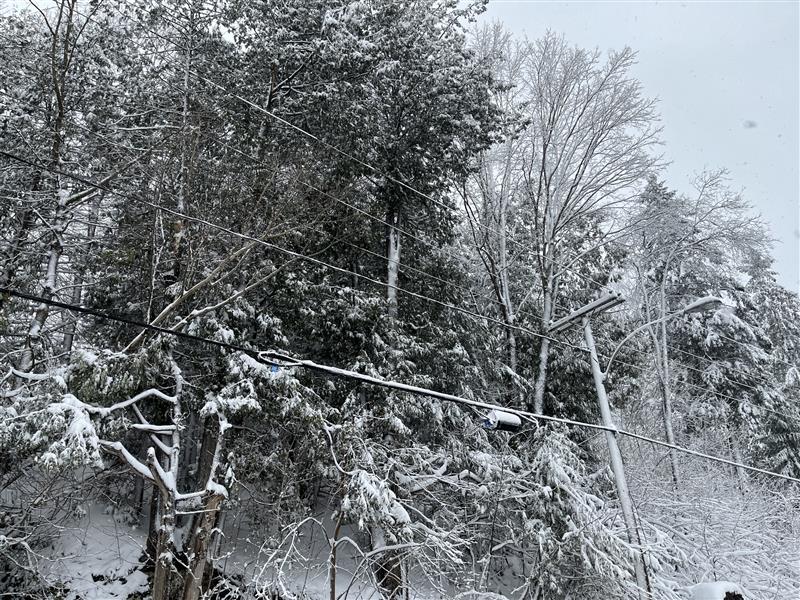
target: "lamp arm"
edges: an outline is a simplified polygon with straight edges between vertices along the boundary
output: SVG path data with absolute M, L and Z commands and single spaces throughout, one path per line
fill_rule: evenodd
M 616 346 L 609 359 L 605 370 L 602 374 L 604 380 L 606 379 L 612 363 L 617 353 L 624 344 L 635 335 L 647 327 L 670 319 L 684 314 L 687 310 L 684 308 L 682 309 L 646 323 L 636 328 L 630 333 Z
M 606 379 L 614 359 L 620 349 L 626 342 L 643 329 L 649 326 L 657 323 L 663 320 L 663 316 L 662 318 L 646 323 L 635 329 L 630 333 L 616 346 L 608 360 L 606 368 L 602 374 L 604 380 Z

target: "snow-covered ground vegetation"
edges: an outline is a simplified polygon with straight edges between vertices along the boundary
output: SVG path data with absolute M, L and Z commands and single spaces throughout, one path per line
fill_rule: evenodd
M 27 9 L 0 16 L 0 598 L 79 600 L 449 598 L 462 600 L 629 599 L 774 600 L 800 597 L 800 300 L 775 282 L 765 228 L 720 171 L 699 175 L 693 192 L 677 193 L 660 180 L 658 105 L 632 74 L 636 54 L 626 47 L 607 54 L 577 47 L 553 33 L 539 40 L 515 39 L 500 26 L 476 26 L 481 2 L 165 0 L 33 2 Z M 599 298 L 613 305 L 553 331 L 549 325 Z M 514 416 L 497 428 L 484 416 L 500 406 Z

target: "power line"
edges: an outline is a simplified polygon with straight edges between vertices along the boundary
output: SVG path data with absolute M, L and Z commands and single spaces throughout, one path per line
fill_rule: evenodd
M 239 100 L 305 136 L 366 168 L 372 172 L 385 178 L 447 210 L 451 210 L 453 208 L 438 200 L 429 194 L 423 192 L 364 161 L 325 141 L 308 131 L 279 116 L 275 113 L 235 93 L 230 93 L 221 85 L 201 75 L 196 71 L 192 71 L 193 75 L 209 84 Z M 602 288 L 603 284 L 575 270 L 571 266 L 555 263 L 558 267 Z M 149 28 L 145 28 L 148 32 L 180 49 L 175 41 L 160 34 Z M 506 236 L 511 243 L 524 249 L 526 246 L 512 237 Z M 498 235 L 497 231 L 483 224 L 478 224 L 483 230 Z M 119 9 L 115 9 L 121 16 L 125 16 Z M 97 21 L 89 16 L 85 17 L 90 20 Z M 159 78 L 164 82 L 163 78 L 157 74 Z M 556 299 L 552 299 L 555 306 Z
M 377 168 L 365 162 L 329 143 L 308 131 L 292 123 L 272 112 L 237 94 L 230 95 L 260 111 L 288 127 L 299 132 L 305 136 L 349 159 L 363 166 L 376 174 L 380 174 L 408 190 L 413 192 L 448 210 L 452 208 L 444 203 L 394 177 L 382 172 Z M 298 180 L 301 184 L 361 213 L 370 218 L 387 225 L 385 221 L 342 200 L 306 182 Z M 472 311 L 467 311 L 471 316 L 489 320 L 502 326 L 516 329 L 543 339 L 547 338 L 557 342 L 558 341 L 525 328 L 508 324 L 502 321 L 476 313 Z M 463 312 L 467 310 L 431 298 L 393 285 L 399 291 Z M 354 272 L 319 261 L 324 266 L 354 275 L 376 284 L 388 286 L 382 282 Z M 56 169 L 47 169 L 53 172 L 67 176 L 97 188 L 98 186 L 87 180 Z M 585 276 L 569 267 L 563 267 L 583 279 L 602 287 L 601 283 Z M 426 276 L 434 278 L 443 283 L 460 287 L 455 284 L 432 275 L 422 270 L 411 267 L 416 271 Z M 141 200 L 145 203 L 190 220 L 197 220 L 163 207 L 159 207 L 147 201 Z M 195 76 L 205 81 L 218 89 L 225 90 L 222 86 L 194 72 Z M 423 243 L 428 243 L 402 229 L 395 227 L 398 231 Z M 488 232 L 498 234 L 496 230 L 482 224 L 477 224 Z M 525 247 L 512 237 L 508 237 L 509 241 L 518 246 Z M 702 357 L 674 348 L 674 350 L 688 354 L 703 361 Z M 292 252 L 275 245 L 271 245 L 274 249 L 284 252 Z M 6 152 L 0 151 L 3 155 L 19 160 L 21 159 Z M 519 314 L 525 314 L 539 319 L 542 317 L 521 311 Z M 235 149 L 234 150 L 253 160 L 257 160 L 243 152 Z M 297 258 L 303 258 L 307 260 L 317 260 L 301 255 L 297 254 Z M 700 372 L 700 370 L 686 365 L 682 365 L 688 369 Z M 30 165 L 42 168 L 31 161 L 23 161 Z M 756 389 L 744 384 L 737 384 L 745 388 Z M 496 304 L 497 300 L 481 296 Z M 636 368 L 641 368 L 636 365 L 631 365 L 627 363 L 620 363 Z M 236 232 L 222 228 L 229 233 L 236 235 Z M 700 389 L 705 389 L 700 386 L 686 383 Z M 214 227 L 212 223 L 204 222 L 208 225 Z M 723 395 L 729 399 L 737 400 L 731 397 Z M 363 251 L 370 252 L 362 248 L 356 247 Z M 704 359 L 710 362 L 712 359 Z M 112 190 L 107 190 L 117 194 Z
M 315 185 L 298 178 L 294 178 L 295 182 L 362 215 L 382 225 L 393 228 L 403 235 L 435 250 L 441 251 L 448 256 L 457 260 L 461 257 L 438 246 L 396 225 L 390 225 L 387 221 L 324 190 Z M 454 282 L 446 280 L 420 269 L 398 261 L 398 265 L 432 279 L 474 295 L 474 290 L 466 288 Z M 239 149 L 233 147 L 214 136 L 216 142 L 241 155 L 257 164 L 261 164 L 258 159 Z M 346 241 L 344 243 L 363 252 L 385 259 L 386 257 L 377 253 Z M 477 294 L 477 296 L 497 305 L 503 305 L 498 299 L 482 294 Z M 541 316 L 527 311 L 518 311 L 517 315 L 529 316 L 535 320 L 541 320 Z
M 673 345 L 667 344 L 667 349 L 693 358 L 699 361 L 704 362 L 710 365 L 714 365 L 718 360 L 708 356 L 703 356 L 684 350 Z M 773 386 L 771 382 L 764 377 L 751 373 L 752 378 L 757 382 L 762 384 L 769 390 L 778 393 L 782 393 Z M 742 382 L 735 381 L 726 376 L 722 378 L 737 386 L 755 391 L 759 391 L 757 388 Z M 698 368 L 676 360 L 671 361 L 690 371 L 698 373 L 702 375 L 704 371 Z M 744 346 L 750 344 L 717 334 L 720 337 Z M 770 359 L 774 359 L 779 362 L 792 366 L 786 361 L 770 355 Z M 704 389 L 697 385 L 686 382 L 688 386 Z M 733 399 L 729 396 L 726 397 Z
M 174 330 L 163 328 L 117 315 L 111 315 L 95 309 L 63 302 L 23 292 L 12 288 L 0 287 L 0 293 L 73 311 L 146 329 L 244 353 L 265 363 L 285 368 L 301 367 L 370 384 L 413 394 L 426 396 L 466 406 L 487 410 L 499 410 L 516 415 L 530 422 L 544 421 L 611 432 L 675 450 L 704 459 L 740 468 L 761 474 L 800 483 L 800 479 L 719 457 L 699 452 L 652 438 L 612 427 L 535 413 L 470 399 L 416 386 L 409 385 L 319 363 L 275 351 L 259 351 Z
M 449 211 L 453 208 L 430 195 L 380 170 L 376 167 L 329 143 L 308 131 L 279 116 L 275 113 L 235 93 L 229 93 L 233 97 L 263 113 L 342 156 L 347 158 L 366 168 L 372 172 L 385 178 Z M 582 279 L 603 288 L 603 284 L 583 274 L 569 266 L 556 263 L 562 270 L 570 272 Z M 192 71 L 193 75 L 214 87 L 228 93 L 224 87 L 201 75 L 196 71 Z M 146 27 L 149 32 L 166 41 L 178 47 L 174 41 L 165 37 Z M 497 235 L 498 231 L 478 222 L 478 226 L 490 233 Z M 507 236 L 508 241 L 517 246 L 524 249 L 526 246 L 510 236 Z M 174 88 L 169 82 L 165 82 L 161 76 L 157 75 L 167 85 Z M 88 19 L 97 22 L 89 16 L 85 16 Z M 552 303 L 556 306 L 556 299 L 554 298 Z M 370 218 L 377 218 L 366 213 Z M 397 226 L 391 226 L 398 230 Z M 535 317 L 541 319 L 540 315 Z M 302 180 L 301 184 L 306 185 Z M 526 314 L 522 312 L 518 314 Z
M 284 125 L 294 130 L 341 155 L 407 189 L 447 210 L 452 208 L 431 196 L 378 169 L 378 168 L 327 142 L 305 129 L 294 124 L 271 111 L 235 93 L 229 93 L 233 97 L 278 121 Z M 297 179 L 298 183 L 323 195 L 373 220 L 386 226 L 392 227 L 402 234 L 424 244 L 431 246 L 430 242 L 424 240 L 399 227 L 390 224 L 384 220 L 304 181 Z M 603 284 L 565 265 L 562 267 L 585 281 L 592 283 L 602 288 Z M 422 270 L 406 265 L 401 265 L 446 284 L 456 286 L 463 290 L 463 287 L 448 281 L 443 280 Z M 216 88 L 228 93 L 222 86 L 194 71 L 195 76 Z M 258 163 L 257 159 L 242 151 L 223 143 L 227 147 Z M 497 235 L 497 231 L 485 225 L 478 223 L 481 228 L 490 233 Z M 670 348 L 701 360 L 704 358 L 670 346 Z M 526 312 L 520 312 L 519 314 L 541 319 L 541 316 Z M 506 237 L 514 244 L 521 247 L 526 247 L 512 237 Z M 493 303 L 500 304 L 496 299 L 480 296 Z M 357 246 L 353 247 L 368 253 L 375 253 Z M 688 369 L 700 372 L 700 370 L 686 365 L 682 365 Z M 742 383 L 742 388 L 757 389 Z M 705 358 L 710 363 L 712 359 Z M 778 391 L 768 385 L 773 391 Z M 761 383 L 767 383 L 765 379 Z
M 1 154 L 34 167 L 57 173 L 98 189 L 145 204 L 153 208 L 164 211 L 188 220 L 200 223 L 238 237 L 261 244 L 299 259 L 306 260 L 337 271 L 352 275 L 381 286 L 389 287 L 388 284 L 353 271 L 289 250 L 254 237 L 239 233 L 224 227 L 196 217 L 192 217 L 174 210 L 151 202 L 118 192 L 105 185 L 97 184 L 85 178 L 60 170 L 47 167 L 4 151 L 0 151 Z M 533 331 L 527 328 L 508 324 L 502 321 L 444 302 L 396 286 L 392 286 L 399 291 L 462 313 L 475 318 L 487 320 L 504 327 L 517 330 L 542 339 L 548 339 L 558 344 L 582 351 L 584 348 Z M 620 364 L 642 371 L 644 367 L 619 360 Z M 720 393 L 716 395 L 737 401 L 736 398 Z M 705 390 L 702 386 L 686 383 L 692 387 Z M 154 330 L 162 330 L 162 327 Z M 602 358 L 608 358 L 601 354 Z
M 713 366 L 717 361 L 710 357 L 704 357 L 670 346 L 669 349 L 694 358 L 700 361 L 704 361 Z M 763 384 L 766 389 L 778 393 L 782 393 L 771 385 L 767 379 L 760 377 L 753 373 L 751 375 L 756 382 Z M 688 370 L 702 375 L 706 371 L 679 361 L 674 361 L 679 365 Z M 737 386 L 755 391 L 760 391 L 759 389 L 743 382 L 735 381 L 725 377 L 726 380 Z
M 366 168 L 374 173 L 384 176 L 391 181 L 447 210 L 452 208 L 428 194 L 380 170 L 376 167 L 329 143 L 305 129 L 294 124 L 271 111 L 235 93 L 229 93 L 233 97 L 278 121 L 284 125 Z M 390 225 L 385 221 L 303 181 L 298 180 L 299 183 L 322 194 L 387 226 L 393 227 L 401 233 L 424 244 L 431 244 L 396 226 Z M 603 284 L 573 269 L 567 265 L 563 265 L 563 269 L 573 273 L 582 279 L 603 288 Z M 227 93 L 224 87 L 194 71 L 194 75 L 212 86 Z M 401 265 L 414 270 L 424 275 L 438 280 L 449 285 L 458 285 L 445 281 L 422 270 L 406 265 Z M 243 151 L 231 147 L 223 142 L 224 145 L 254 161 L 260 162 Z M 486 231 L 497 235 L 498 231 L 479 223 L 480 227 Z M 522 248 L 526 247 L 512 237 L 507 236 L 508 241 Z M 172 44 L 176 42 L 148 29 L 152 33 L 158 37 Z M 518 313 L 541 319 L 540 316 L 525 312 Z M 674 349 L 700 359 L 702 357 L 680 350 Z M 482 296 L 491 302 L 500 304 L 497 300 Z M 730 338 L 725 338 L 738 343 L 744 344 Z M 792 367 L 787 361 L 781 361 Z M 165 81 L 159 76 L 167 85 L 172 85 Z M 86 15 L 87 20 L 92 18 Z M 360 248 L 366 252 L 371 251 Z
M 0 154 L 37 168 L 53 172 L 126 199 L 132 200 L 190 221 L 196 222 L 248 241 L 254 242 L 301 260 L 307 261 L 339 272 L 354 276 L 376 285 L 384 287 L 392 287 L 398 291 L 480 320 L 485 320 L 505 328 L 515 330 L 542 339 L 547 339 L 558 345 L 585 352 L 584 347 L 542 334 L 525 327 L 509 324 L 501 320 L 421 294 L 397 286 L 393 286 L 363 274 L 290 250 L 255 237 L 237 232 L 225 227 L 200 218 L 191 216 L 161 205 L 117 191 L 106 185 L 96 183 L 86 178 L 61 170 L 48 167 L 1 150 Z M 617 363 L 639 371 L 645 371 L 645 367 L 617 359 Z M 715 395 L 739 403 L 738 399 L 730 395 L 715 391 Z M 705 391 L 709 391 L 702 386 L 685 381 L 686 386 Z M 598 353 L 600 357 L 607 359 L 607 355 Z
M 295 182 L 360 214 L 371 220 L 388 227 L 392 227 L 405 236 L 457 260 L 463 257 L 436 245 L 431 242 L 396 225 L 391 225 L 385 220 L 369 212 L 350 203 L 338 196 L 332 194 L 311 183 L 295 177 Z M 399 266 L 404 267 L 445 284 L 475 294 L 474 290 L 465 288 L 459 284 L 442 279 L 425 271 L 398 261 Z M 262 164 L 259 160 L 246 152 L 232 146 L 221 140 L 216 136 L 212 136 L 213 140 L 224 147 L 252 161 L 256 164 Z M 516 316 L 529 316 L 535 321 L 541 321 L 541 316 L 528 311 L 521 310 L 516 312 Z M 497 305 L 502 306 L 501 302 L 495 298 L 482 294 L 477 294 L 477 296 Z M 385 259 L 386 257 L 358 246 L 345 242 L 349 245 L 366 253 L 375 255 Z M 538 285 L 539 289 L 543 289 L 540 282 L 534 280 L 530 282 Z M 554 299 L 553 303 L 556 308 L 563 308 Z
M 300 253 L 249 235 L 240 233 L 200 218 L 189 216 L 169 208 L 144 200 L 138 200 L 155 208 L 188 220 L 204 224 L 210 227 L 264 246 L 296 258 L 346 274 L 355 276 L 366 281 L 382 287 L 391 288 L 408 295 L 461 313 L 474 318 L 491 322 L 506 328 L 516 330 L 543 339 L 547 339 L 561 345 L 584 351 L 581 347 L 564 342 L 521 326 L 506 323 L 498 319 L 475 312 L 404 288 L 386 283 L 368 276 Z
M 733 342 L 742 346 L 750 346 L 753 345 L 749 342 L 744 342 L 724 335 L 719 333 L 715 334 L 722 339 Z M 775 356 L 771 354 L 770 355 L 771 358 L 776 361 L 784 364 L 791 368 L 796 368 L 800 367 L 797 363 L 792 363 L 787 360 Z
M 79 313 L 91 315 L 103 319 L 114 321 L 164 334 L 170 335 L 190 340 L 236 351 L 252 353 L 252 350 L 239 346 L 202 337 L 176 330 L 165 328 L 128 318 L 123 316 L 111 314 L 91 308 L 59 301 L 28 293 L 12 288 L 0 286 L 0 293 Z
M 94 188 L 103 190 L 111 194 L 149 206 L 189 221 L 199 223 L 241 239 L 256 243 L 295 258 L 316 264 L 345 274 L 354 276 L 378 286 L 390 288 L 411 296 L 455 311 L 477 319 L 491 322 L 505 328 L 516 330 L 541 339 L 547 339 L 557 344 L 581 351 L 586 351 L 582 347 L 571 344 L 521 326 L 507 323 L 499 319 L 481 314 L 474 311 L 378 280 L 368 276 L 283 247 L 253 236 L 239 232 L 198 217 L 194 217 L 181 212 L 150 201 L 117 191 L 106 185 L 94 183 L 85 178 L 73 175 L 64 171 L 57 171 L 63 176 L 74 179 Z M 48 167 L 0 150 L 0 154 L 25 163 L 40 169 L 51 171 Z
M 342 156 L 351 160 L 372 172 L 383 177 L 392 182 L 448 211 L 453 209 L 453 207 L 414 187 L 343 150 L 301 127 L 294 124 L 273 112 L 238 94 L 228 91 L 221 85 L 193 71 L 192 73 L 199 79 L 220 90 L 226 94 L 269 116 L 278 122 Z M 604 285 L 566 265 L 559 265 L 562 269 L 572 273 L 583 279 L 601 287 Z M 525 249 L 526 245 L 506 234 L 506 240 L 519 247 Z M 498 235 L 498 231 L 481 223 L 476 224 L 488 233 Z
M 581 346 L 542 334 L 522 326 L 509 324 L 497 319 L 439 300 L 397 286 L 393 286 L 373 278 L 282 247 L 252 236 L 241 233 L 200 218 L 191 216 L 161 205 L 117 191 L 105 185 L 95 183 L 90 180 L 65 171 L 50 168 L 1 150 L 0 154 L 38 168 L 53 172 L 126 199 L 132 200 L 190 221 L 196 222 L 248 241 L 254 242 L 298 259 L 303 260 L 346 274 L 354 276 L 376 285 L 384 287 L 392 287 L 398 291 L 480 320 L 485 320 L 505 328 L 515 330 L 542 339 L 547 339 L 556 344 L 583 352 L 587 351 Z M 639 371 L 645 371 L 645 367 L 617 359 L 617 363 Z M 714 392 L 718 396 L 737 402 L 738 398 L 719 392 Z M 687 386 L 706 391 L 704 387 L 685 381 Z M 598 354 L 602 358 L 608 359 L 608 355 Z

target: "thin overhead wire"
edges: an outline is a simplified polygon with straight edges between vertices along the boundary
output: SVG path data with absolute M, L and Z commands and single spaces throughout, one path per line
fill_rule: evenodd
M 459 260 L 461 257 L 397 225 L 391 225 L 385 220 L 319 187 L 300 178 L 294 178 L 295 182 L 310 190 L 344 206 L 357 213 L 384 226 L 396 229 L 400 234 L 435 250 L 440 251 L 454 260 Z M 466 288 L 454 282 L 443 279 L 426 271 L 402 262 L 397 262 L 400 267 L 413 271 L 438 282 L 460 289 L 496 305 L 502 305 L 499 300 L 484 294 L 475 294 L 475 290 Z M 220 140 L 213 138 L 226 148 L 258 164 L 258 159 Z M 375 252 L 345 241 L 346 244 L 365 253 L 385 259 L 386 257 Z M 535 321 L 541 321 L 541 316 L 527 311 L 518 311 L 516 316 L 529 316 Z
M 173 215 L 194 222 L 199 223 L 241 239 L 250 241 L 296 258 L 346 274 L 354 276 L 381 287 L 390 287 L 389 284 L 357 272 L 337 266 L 249 235 L 238 232 L 198 217 L 194 217 L 150 201 L 117 191 L 107 185 L 98 184 L 84 177 L 74 175 L 66 171 L 51 168 L 0 150 L 0 154 L 38 168 L 54 172 L 87 185 Z M 476 319 L 485 321 L 542 339 L 547 339 L 558 345 L 582 352 L 587 352 L 582 346 L 540 333 L 522 326 L 508 324 L 499 319 L 483 315 L 471 310 L 396 286 L 390 286 L 402 293 L 447 308 Z M 618 364 L 640 371 L 646 371 L 646 367 L 617 359 Z M 739 399 L 720 392 L 714 392 L 718 396 L 738 403 Z M 705 391 L 709 390 L 699 385 L 686 382 L 687 386 Z M 599 357 L 609 359 L 607 355 L 599 353 Z
M 323 146 L 377 174 L 413 193 L 447 210 L 451 210 L 454 208 L 426 193 L 382 171 L 376 167 L 329 143 L 305 129 L 294 124 L 271 111 L 240 95 L 227 91 L 224 87 L 208 78 L 201 75 L 194 70 L 193 74 L 210 85 L 220 90 L 277 121 L 282 124 Z M 302 181 L 298 181 L 303 185 L 318 192 L 363 214 L 368 217 L 384 224 L 388 225 L 385 221 L 342 200 L 312 185 Z M 486 319 L 506 327 L 514 328 L 537 337 L 550 339 L 558 343 L 558 341 L 542 334 L 534 332 L 526 328 L 508 324 L 499 320 L 469 311 L 470 314 L 479 318 Z M 467 310 L 447 303 L 443 303 L 432 298 L 394 286 L 398 291 L 418 297 L 453 309 L 462 311 Z M 340 271 L 346 272 L 376 284 L 381 285 L 389 285 L 354 272 L 319 261 L 321 264 Z M 569 267 L 563 266 L 564 269 L 574 274 L 580 278 L 602 288 L 603 284 Z M 497 231 L 479 222 L 478 226 L 486 231 L 498 235 Z M 441 278 L 436 277 L 424 271 L 411 267 L 416 271 L 424 275 L 438 280 L 444 282 Z M 525 246 L 513 238 L 509 236 L 507 239 L 513 244 L 524 248 Z M 426 243 L 418 237 L 413 235 L 406 231 L 402 231 L 398 229 L 402 233 L 424 243 Z M 688 354 L 700 360 L 711 360 L 677 349 L 674 350 Z M 172 213 L 192 221 L 192 218 L 185 215 L 180 215 L 173 210 Z M 52 172 L 76 178 L 71 175 L 57 170 Z M 682 365 L 693 371 L 701 372 L 700 370 L 686 365 Z M 540 317 L 531 313 L 520 313 L 540 319 Z M 287 251 L 275 245 L 271 245 L 278 251 Z M 247 154 L 236 150 L 254 161 L 255 159 Z M 483 297 L 491 302 L 497 303 L 497 299 L 489 299 L 484 296 Z M 638 368 L 638 366 L 625 363 L 619 363 Z M 742 387 L 756 389 L 742 383 Z M 11 157 L 10 153 L 0 152 L 2 154 Z M 86 179 L 81 182 L 91 185 Z M 316 260 L 309 257 L 303 257 L 307 260 Z M 451 285 L 458 285 L 451 282 L 445 282 Z M 159 207 L 163 210 L 170 211 L 164 207 Z M 206 222 L 207 225 L 214 226 L 213 224 Z M 29 160 L 27 164 L 33 164 Z M 236 233 L 228 230 L 229 233 Z M 409 268 L 407 264 L 403 266 Z M 302 254 L 297 257 L 301 258 Z
M 682 350 L 673 346 L 668 346 L 670 350 L 677 352 L 684 355 L 706 363 L 712 366 L 719 361 L 710 357 L 701 356 L 687 351 Z M 754 373 L 751 373 L 752 378 L 759 383 L 763 384 L 766 389 L 778 393 L 782 393 L 778 389 L 774 387 L 765 377 L 761 377 Z M 679 365 L 688 370 L 701 375 L 706 372 L 704 370 L 687 364 L 681 361 L 674 361 Z M 737 386 L 755 391 L 760 391 L 759 389 L 743 382 L 734 382 Z M 730 381 L 730 378 L 724 378 Z
M 296 131 L 340 155 L 353 161 L 377 175 L 381 175 L 390 181 L 446 210 L 450 210 L 453 208 L 430 195 L 380 170 L 376 167 L 360 159 L 283 118 L 271 111 L 242 96 L 227 91 L 225 87 L 201 75 L 196 71 L 190 71 L 194 76 L 201 80 L 278 121 L 280 123 Z M 586 281 L 602 288 L 605 285 L 583 274 L 569 266 L 558 263 L 555 265 L 562 270 L 567 271 Z M 180 49 L 176 42 L 147 27 L 148 32 Z M 527 248 L 527 246 L 510 236 L 507 236 L 508 241 L 521 248 Z M 478 224 L 480 228 L 497 235 L 497 231 L 483 224 Z M 97 21 L 90 16 L 84 15 L 89 20 Z M 125 16 L 119 9 L 115 9 L 121 16 Z
M 282 124 L 323 146 L 353 161 L 374 173 L 382 176 L 413 193 L 432 202 L 437 205 L 449 211 L 453 208 L 430 195 L 382 171 L 376 167 L 329 143 L 305 129 L 294 124 L 271 111 L 240 95 L 228 91 L 218 83 L 193 71 L 194 75 L 207 83 L 272 118 Z M 379 218 L 323 191 L 308 183 L 301 181 L 298 182 L 325 195 L 330 198 L 388 226 L 386 222 Z M 605 285 L 593 279 L 566 265 L 559 265 L 562 269 L 570 272 L 582 279 L 597 286 L 602 289 Z M 423 243 L 427 243 L 403 229 L 393 226 L 401 233 Z M 498 234 L 496 230 L 482 224 L 477 225 L 489 233 Z M 507 239 L 513 244 L 524 248 L 526 246 L 508 235 Z M 174 45 L 174 41 L 148 29 L 152 33 Z M 232 149 L 253 160 L 257 159 L 237 149 Z M 737 343 L 743 343 L 731 338 L 725 338 Z M 797 366 L 781 360 L 790 367 Z M 422 271 L 414 269 L 430 277 L 434 277 Z M 692 355 L 696 358 L 703 360 L 701 356 Z M 493 302 L 498 302 L 494 299 L 489 300 Z M 532 316 L 529 312 L 525 314 Z
M 383 287 L 392 288 L 402 293 L 460 313 L 482 321 L 487 321 L 505 328 L 515 330 L 542 339 L 547 339 L 556 344 L 584 352 L 584 348 L 569 343 L 518 325 L 509 324 L 499 319 L 481 314 L 471 310 L 378 280 L 368 276 L 283 247 L 259 238 L 233 230 L 223 226 L 132 195 L 117 191 L 109 186 L 95 183 L 84 177 L 75 176 L 65 171 L 56 171 L 63 176 L 74 179 L 88 186 L 96 188 L 125 199 L 145 205 L 191 222 L 195 222 L 250 242 L 258 244 L 289 256 L 345 274 L 354 276 L 364 281 Z M 1 150 L 0 154 L 44 170 L 55 171 L 48 167 Z
M 384 178 L 448 211 L 453 210 L 454 206 L 449 205 L 391 175 L 345 151 L 303 128 L 287 120 L 273 112 L 238 94 L 229 91 L 223 86 L 195 71 L 191 71 L 194 76 L 230 96 L 268 116 L 285 126 L 312 140 L 322 146 L 352 161 L 373 173 Z M 569 266 L 559 264 L 560 269 L 570 272 L 584 280 L 602 287 L 601 283 L 583 274 Z M 488 233 L 499 235 L 498 231 L 482 223 L 475 224 Z M 526 250 L 527 246 L 510 236 L 506 235 L 506 240 L 515 245 Z
M 19 298 L 79 313 L 91 315 L 102 319 L 109 320 L 152 331 L 214 346 L 242 352 L 252 352 L 251 349 L 186 333 L 182 331 L 161 327 L 119 315 L 112 314 L 89 307 L 63 302 L 53 299 L 27 293 L 18 289 L 0 286 L 0 293 Z
M 249 235 L 238 232 L 201 218 L 195 217 L 132 195 L 119 192 L 106 185 L 98 184 L 86 178 L 58 169 L 54 169 L 0 150 L 0 155 L 19 161 L 34 167 L 57 173 L 86 185 L 150 207 L 190 221 L 205 225 L 244 240 L 250 241 L 296 258 L 346 274 L 351 275 L 368 282 L 383 287 L 394 287 L 397 291 L 460 313 L 470 317 L 488 322 L 542 339 L 547 339 L 558 345 L 582 352 L 586 352 L 586 348 L 532 330 L 518 325 L 512 325 L 498 319 L 446 302 L 396 286 L 389 286 L 389 284 L 357 272 L 337 266 Z M 640 371 L 646 371 L 646 367 L 617 359 L 618 364 Z M 715 392 L 716 396 L 739 403 L 739 399 L 721 392 Z M 686 386 L 705 391 L 709 391 L 702 386 L 685 381 Z M 608 359 L 607 355 L 598 352 L 599 358 Z
M 246 98 L 234 93 L 230 93 L 221 85 L 201 75 L 195 71 L 191 71 L 193 75 L 220 90 L 276 120 L 280 123 L 296 131 L 322 145 L 368 169 L 372 172 L 385 178 L 447 210 L 454 208 L 402 181 L 384 172 L 381 172 L 378 168 L 327 142 L 310 132 L 296 125 Z M 567 271 L 588 282 L 603 288 L 603 284 L 588 276 L 584 275 L 570 266 L 558 263 L 555 265 L 563 271 Z M 163 40 L 177 46 L 174 41 L 146 27 L 146 30 Z M 512 237 L 507 235 L 507 240 L 513 244 L 523 249 L 528 247 Z M 486 231 L 498 235 L 497 231 L 483 224 L 477 225 Z M 159 76 L 163 83 L 175 89 L 173 85 Z M 84 15 L 89 20 L 97 21 L 90 16 Z M 306 185 L 303 181 L 299 183 Z

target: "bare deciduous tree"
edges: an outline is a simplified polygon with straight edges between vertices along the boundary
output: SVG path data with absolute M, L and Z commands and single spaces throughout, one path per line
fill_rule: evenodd
M 559 265 L 568 260 L 569 248 L 565 247 L 565 233 L 582 219 L 602 209 L 621 206 L 634 197 L 645 176 L 658 165 L 658 157 L 652 153 L 660 130 L 656 124 L 655 101 L 642 96 L 640 83 L 629 74 L 635 60 L 635 53 L 628 48 L 610 54 L 603 65 L 599 51 L 589 51 L 569 46 L 563 38 L 550 34 L 531 45 L 523 70 L 523 81 L 530 94 L 528 109 L 531 121 L 524 134 L 524 190 L 533 213 L 540 283 L 543 290 L 542 334 L 547 332 L 558 294 Z M 541 341 L 533 404 L 535 412 L 542 411 L 547 369 L 549 341 L 545 338 Z

